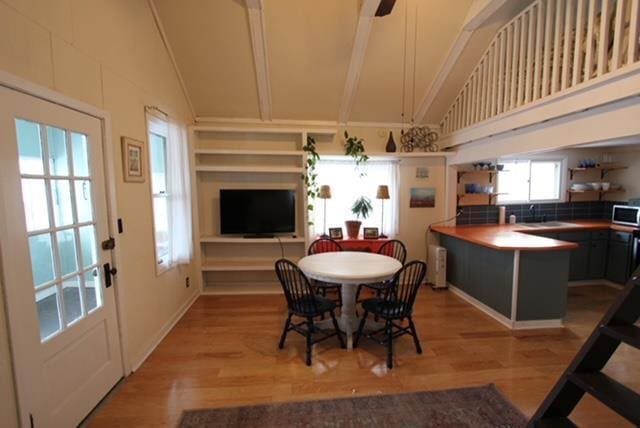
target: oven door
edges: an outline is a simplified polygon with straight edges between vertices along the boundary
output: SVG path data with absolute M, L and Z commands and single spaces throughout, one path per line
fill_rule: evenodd
M 613 208 L 612 222 L 618 224 L 633 226 L 640 226 L 640 207 L 634 207 L 619 205 L 615 205 Z

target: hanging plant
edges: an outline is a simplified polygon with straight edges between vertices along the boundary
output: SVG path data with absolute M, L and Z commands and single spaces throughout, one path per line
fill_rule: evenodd
M 308 135 L 306 143 L 303 147 L 303 151 L 307 153 L 307 159 L 305 165 L 305 173 L 302 175 L 302 179 L 306 188 L 308 200 L 307 210 L 311 213 L 314 209 L 314 205 L 313 202 L 319 194 L 319 186 L 317 182 L 317 174 L 315 170 L 318 161 L 320 157 L 316 150 L 316 142 L 314 138 Z M 309 226 L 313 225 L 313 221 L 309 220 L 308 223 Z
M 345 146 L 345 155 L 350 156 L 353 158 L 356 164 L 356 168 L 365 163 L 368 159 L 368 157 L 365 153 L 364 141 L 362 139 L 355 136 L 350 136 L 346 130 L 344 133 L 345 139 L 344 148 Z M 364 171 L 361 175 L 365 175 Z

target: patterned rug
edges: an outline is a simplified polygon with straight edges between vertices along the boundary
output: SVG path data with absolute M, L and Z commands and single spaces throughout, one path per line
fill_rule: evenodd
M 424 427 L 489 427 L 493 428 L 524 427 L 527 421 L 523 414 L 516 408 L 492 384 L 487 386 L 427 392 L 408 393 L 395 395 L 381 395 L 314 401 L 280 403 L 265 405 L 184 411 L 179 428 L 226 427 L 319 427 L 327 428 L 368 427 L 401 428 Z

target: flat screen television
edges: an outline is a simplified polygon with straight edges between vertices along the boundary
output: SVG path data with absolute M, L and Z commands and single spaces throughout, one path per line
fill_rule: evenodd
M 221 234 L 237 234 L 261 236 L 267 236 L 295 232 L 295 190 L 277 189 L 220 189 L 220 214 Z

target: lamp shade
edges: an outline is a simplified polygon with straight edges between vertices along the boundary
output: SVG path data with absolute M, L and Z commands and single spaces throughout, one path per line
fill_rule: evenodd
M 389 190 L 388 186 L 386 185 L 379 185 L 377 189 L 376 199 L 390 199 Z
M 331 197 L 331 189 L 329 185 L 321 185 L 320 188 L 318 197 L 321 199 L 330 199 Z

